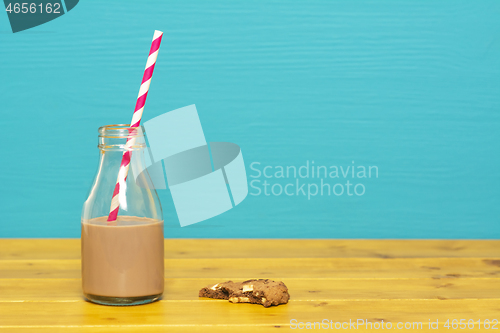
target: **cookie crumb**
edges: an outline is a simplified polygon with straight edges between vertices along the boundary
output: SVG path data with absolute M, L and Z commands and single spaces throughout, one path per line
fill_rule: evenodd
M 253 291 L 253 285 L 243 285 L 243 292 Z

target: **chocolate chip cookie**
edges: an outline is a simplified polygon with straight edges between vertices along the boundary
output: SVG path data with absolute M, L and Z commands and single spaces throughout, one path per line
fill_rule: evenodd
M 245 303 L 260 304 L 265 307 L 269 307 L 273 305 L 286 304 L 290 297 L 286 286 L 282 281 L 277 282 L 267 279 L 254 279 L 238 283 L 230 281 L 219 283 L 202 288 L 199 292 L 199 297 L 206 297 L 218 299 L 226 299 L 233 303 Z

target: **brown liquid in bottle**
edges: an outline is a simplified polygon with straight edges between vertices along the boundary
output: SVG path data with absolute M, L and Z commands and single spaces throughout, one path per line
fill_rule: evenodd
M 162 295 L 164 287 L 164 248 L 163 221 L 147 218 L 119 216 L 116 226 L 106 226 L 106 217 L 99 217 L 82 223 L 82 268 L 83 290 L 84 294 L 106 297 L 123 297 L 138 298 L 150 295 Z

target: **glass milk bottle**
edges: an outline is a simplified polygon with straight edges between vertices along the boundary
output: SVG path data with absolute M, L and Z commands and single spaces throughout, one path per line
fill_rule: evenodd
M 133 146 L 125 148 L 125 144 L 129 135 L 129 124 L 103 126 L 99 128 L 99 147 L 100 159 L 98 169 L 88 197 L 83 206 L 81 223 L 82 281 L 84 297 L 93 302 L 108 305 L 134 305 L 152 302 L 160 298 L 164 289 L 164 243 L 162 209 L 155 188 L 146 184 L 151 184 L 150 178 L 142 163 L 146 150 L 143 128 L 139 127 L 134 135 L 136 140 Z M 125 184 L 121 186 L 118 198 L 120 204 L 116 221 L 107 221 L 118 174 L 125 149 L 131 150 L 131 160 Z

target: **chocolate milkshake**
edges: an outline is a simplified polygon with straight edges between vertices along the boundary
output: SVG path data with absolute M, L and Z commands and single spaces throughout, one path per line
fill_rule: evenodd
M 121 304 L 125 305 L 146 303 L 159 298 L 163 292 L 164 284 L 164 250 L 163 221 L 154 219 L 124 216 L 118 216 L 117 225 L 109 226 L 106 223 L 107 216 L 82 221 L 82 269 L 83 291 L 85 296 L 92 301 L 104 304 Z

